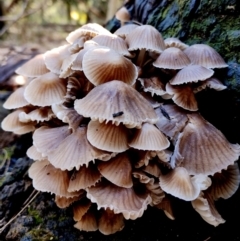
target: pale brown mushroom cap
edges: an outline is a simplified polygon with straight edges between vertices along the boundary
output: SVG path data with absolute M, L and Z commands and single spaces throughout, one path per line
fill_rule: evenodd
M 22 75 L 28 77 L 37 77 L 49 72 L 49 68 L 48 70 L 47 68 L 44 61 L 44 56 L 43 54 L 39 54 L 37 55 L 28 61 L 20 67 L 15 71 L 17 74 Z
M 138 78 L 143 88 L 144 92 L 150 92 L 152 96 L 157 95 L 161 96 L 166 94 L 165 87 L 164 83 L 163 83 L 159 77 L 152 77 L 150 78 Z
M 202 189 L 206 189 L 206 184 L 205 186 L 206 179 L 207 179 L 211 180 L 206 176 L 203 178 L 198 178 L 190 177 L 190 176 L 186 169 L 181 167 L 176 167 L 176 168 L 172 170 L 172 171 L 165 175 L 161 175 L 160 178 L 160 187 L 167 193 L 184 200 L 189 201 L 196 199 L 199 195 Z
M 100 85 L 100 84 L 114 80 L 120 80 L 130 85 L 134 84 L 138 75 L 137 67 L 129 60 L 120 54 L 113 50 L 109 48 L 105 47 L 101 47 L 92 49 L 86 52 L 83 58 L 82 64 L 84 73 L 91 83 L 95 85 Z
M 214 71 L 212 70 L 199 65 L 188 65 L 188 66 L 182 69 L 170 80 L 170 84 L 174 85 L 178 85 L 186 83 L 196 82 L 205 80 L 211 77 L 214 73 Z
M 115 14 L 116 19 L 120 20 L 122 24 L 123 23 L 127 22 L 129 21 L 131 17 L 130 14 L 125 6 L 124 6 L 120 8 Z
M 211 89 L 213 89 L 217 91 L 221 91 L 227 88 L 228 87 L 224 85 L 216 78 L 212 77 L 210 78 L 205 81 L 201 82 L 200 86 L 198 86 L 194 88 L 194 93 L 196 93 L 206 88 L 207 87 Z
M 67 191 L 69 182 L 69 175 L 67 171 L 62 171 L 53 167 L 47 160 L 42 160 L 44 161 L 38 161 L 33 163 L 30 168 L 29 171 L 29 177 L 33 179 L 33 184 L 34 188 L 40 191 L 53 193 L 61 197 L 70 197 L 79 196 L 78 192 L 71 193 Z
M 186 48 L 184 52 L 185 52 L 193 64 L 199 65 L 203 66 L 207 68 L 224 68 L 228 66 L 223 59 L 216 50 L 209 46 L 205 44 L 195 44 L 191 46 L 187 48 Z
M 76 72 L 71 68 L 78 55 L 78 53 L 77 53 L 69 55 L 65 58 L 64 59 L 61 66 L 59 76 L 59 78 L 66 78 L 74 74 Z
M 96 23 L 88 23 L 70 33 L 69 34 L 66 39 L 68 43 L 69 42 L 71 44 L 78 39 L 82 37 L 86 37 L 89 39 L 93 38 L 93 37 L 98 35 L 101 34 L 111 34 L 109 31 L 100 25 Z
M 98 164 L 98 169 L 102 175 L 104 177 L 111 182 L 116 185 L 120 187 L 130 188 L 133 186 L 132 177 L 132 169 L 131 162 L 127 154 L 126 153 L 122 153 L 117 155 L 117 156 L 106 162 L 102 162 Z
M 101 175 L 96 166 L 91 163 L 90 163 L 88 167 L 84 166 L 81 166 L 79 170 L 74 172 L 71 177 L 69 184 L 68 191 L 70 192 L 79 191 L 80 189 L 84 189 L 91 186 L 95 185 L 101 178 Z
M 189 121 L 182 132 L 179 136 L 175 146 L 174 155 L 172 156 L 171 163 L 174 166 L 181 166 L 187 169 L 190 175 L 203 174 L 208 175 L 212 175 L 217 172 L 219 172 L 223 169 L 226 169 L 229 165 L 233 165 L 238 158 L 240 153 L 240 146 L 237 144 L 233 144 L 229 143 L 225 136 L 216 128 L 202 117 L 198 114 L 188 114 Z M 178 157 L 183 157 L 183 161 L 181 158 Z
M 154 66 L 158 68 L 169 69 L 181 69 L 189 65 L 191 62 L 185 53 L 181 50 L 177 48 L 173 47 L 168 47 L 170 48 L 165 49 L 160 55 L 153 63 L 153 67 Z
M 28 151 L 27 149 L 26 155 L 30 158 L 34 160 L 42 160 L 46 159 L 46 158 L 42 156 L 40 152 L 39 153 L 34 145 L 32 145 L 29 149 L 28 147 Z
M 161 33 L 159 33 L 157 29 L 150 25 L 143 25 L 135 28 L 132 32 L 127 35 L 126 40 L 126 41 L 129 46 L 129 51 L 139 50 L 144 49 L 148 51 L 159 53 L 160 53 L 165 49 L 165 45 L 164 40 L 162 37 Z
M 221 173 L 215 173 L 211 179 L 212 179 L 212 185 L 208 188 L 206 192 L 210 195 L 213 200 L 216 200 L 220 198 L 228 199 L 229 198 L 236 192 L 239 186 L 240 181 L 240 177 L 239 168 L 237 163 L 233 164 L 235 165 L 229 165 L 227 169 L 228 170 L 222 170 Z
M 132 140 L 129 142 L 129 146 L 140 150 L 160 151 L 165 149 L 169 147 L 170 143 L 164 134 L 156 127 L 152 124 L 146 123 L 144 123 L 141 129 L 137 129 L 134 135 Z
M 73 215 L 74 213 L 73 217 L 74 221 L 78 221 L 82 219 L 83 216 L 87 213 L 91 206 L 91 201 L 86 198 L 82 198 L 82 199 L 73 205 Z
M 18 109 L 9 114 L 5 117 L 1 123 L 1 128 L 5 131 L 10 131 L 16 134 L 20 135 L 25 134 L 31 132 L 35 130 L 35 122 L 31 122 L 27 123 L 20 122 L 19 118 L 19 114 L 24 111 L 25 112 L 29 111 L 29 110 L 24 108 L 22 109 Z
M 185 126 L 188 120 L 187 114 L 190 113 L 185 110 L 181 108 L 176 105 L 170 104 L 166 104 L 168 105 L 163 105 L 155 109 L 155 111 L 159 119 L 156 125 L 163 133 L 169 137 L 174 141 L 175 141 L 178 135 L 182 130 Z
M 122 213 L 125 219 L 130 219 L 134 220 L 137 218 L 142 216 L 144 211 L 147 207 L 147 206 L 151 201 L 150 195 L 141 196 L 137 195 L 133 189 L 134 188 L 125 188 L 119 187 L 107 182 L 103 183 L 100 183 L 93 187 L 87 189 L 87 196 L 93 203 L 97 203 L 98 209 L 102 208 L 106 209 L 108 208 L 114 211 L 114 213 Z
M 89 211 L 85 214 L 83 216 L 74 226 L 76 228 L 82 231 L 87 231 L 87 232 L 91 231 L 95 231 L 98 230 L 98 225 L 95 213 L 93 210 L 87 210 Z
M 70 50 L 68 49 L 72 46 L 68 44 L 65 45 L 61 46 L 50 50 L 44 53 L 43 58 L 44 56 L 44 61 L 47 68 L 52 72 L 58 75 L 60 74 L 61 69 L 64 59 L 70 56 L 71 54 Z
M 195 96 L 191 87 L 192 86 L 186 85 L 184 85 L 174 86 L 169 83 L 167 83 L 166 88 L 167 93 L 174 96 L 172 98 L 173 102 L 184 109 L 191 111 L 197 111 L 198 109 L 198 105 Z
M 111 49 L 124 56 L 128 57 L 132 57 L 132 55 L 133 54 L 129 53 L 127 43 L 120 37 L 116 35 L 112 34 L 113 35 L 98 35 L 91 40 L 97 43 L 101 46 L 105 46 Z
M 104 124 L 106 123 L 100 123 L 97 121 L 93 121 L 91 120 L 88 125 L 87 132 L 87 138 L 90 143 L 97 148 L 103 150 L 111 152 L 115 152 L 118 153 L 126 151 L 129 147 L 128 146 L 128 141 L 129 131 L 125 126 L 121 124 L 118 126 L 114 125 L 110 123 Z
M 7 109 L 14 109 L 23 107 L 29 105 L 29 103 L 24 97 L 24 92 L 26 87 L 24 86 L 23 86 L 14 91 L 8 98 L 3 105 L 4 108 Z
M 69 135 L 71 134 L 71 130 L 66 126 L 51 128 L 44 126 L 43 126 L 39 128 L 33 133 L 33 143 L 34 145 L 40 153 L 42 153 L 43 156 L 48 156 L 50 152 L 51 152 L 58 147 L 61 142 Z
M 225 221 L 220 215 L 217 211 L 216 209 L 213 201 L 209 196 L 205 197 L 203 194 L 204 193 L 200 193 L 199 197 L 191 202 L 193 207 L 201 216 L 206 222 L 216 227 L 217 226 L 220 224 L 225 223 Z
M 140 25 L 132 24 L 127 24 L 117 29 L 114 33 L 116 35 L 124 39 L 125 39 L 128 34 L 132 32 L 135 28 L 139 26 Z
M 36 78 L 29 83 L 26 88 L 24 94 L 25 99 L 30 103 L 37 106 L 50 106 L 53 104 L 59 104 L 63 102 L 64 101 L 64 97 L 66 93 L 66 82 L 64 79 L 60 79 L 56 74 L 50 72 L 48 73 Z
M 171 38 L 167 38 L 164 40 L 166 47 L 166 48 L 175 47 L 181 49 L 182 51 L 189 47 L 190 46 L 185 44 L 177 38 L 169 37 Z
M 56 195 L 55 198 L 55 202 L 58 207 L 64 209 L 62 208 L 66 208 L 68 207 L 72 204 L 80 199 L 81 199 L 81 195 L 82 195 L 84 194 L 80 194 L 80 196 L 70 197 L 71 198 L 61 197 Z
M 57 168 L 64 170 L 71 170 L 75 167 L 78 171 L 84 164 L 88 166 L 88 164 L 96 159 L 101 159 L 101 158 L 109 155 L 109 154 L 92 146 L 88 141 L 86 135 L 87 127 L 79 127 L 69 135 L 63 140 L 59 144 L 55 149 L 51 151 L 48 155 L 49 162 Z
M 105 235 L 110 235 L 122 230 L 124 227 L 124 218 L 122 214 L 116 214 L 111 210 L 108 208 L 102 212 L 101 216 L 98 221 L 99 229 L 99 231 Z
M 137 160 L 139 160 L 135 163 L 135 167 L 138 168 L 142 167 L 143 166 L 147 166 L 149 164 L 149 160 L 150 160 L 156 156 L 156 152 L 152 151 L 144 151 L 138 150 L 137 153 L 138 155 Z
M 137 126 L 140 127 L 143 122 L 156 123 L 157 119 L 158 119 L 154 110 L 150 104 L 135 89 L 128 85 L 120 81 L 115 80 L 98 86 L 93 89 L 88 93 L 86 97 L 75 101 L 74 106 L 77 112 L 85 117 L 89 117 L 93 120 L 97 120 L 100 122 L 106 121 L 107 122 L 112 121 L 112 123 L 118 125 L 121 123 L 128 126 L 133 128 Z
M 169 219 L 174 220 L 175 218 L 173 212 L 171 201 L 169 197 L 170 196 L 166 196 L 165 194 L 165 196 L 160 203 L 155 206 L 156 207 L 163 210 L 165 214 Z

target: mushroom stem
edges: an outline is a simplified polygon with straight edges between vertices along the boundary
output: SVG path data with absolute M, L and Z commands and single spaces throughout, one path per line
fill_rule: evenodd
M 137 66 L 142 67 L 143 65 L 146 54 L 146 49 L 140 49 L 137 59 L 136 64 Z

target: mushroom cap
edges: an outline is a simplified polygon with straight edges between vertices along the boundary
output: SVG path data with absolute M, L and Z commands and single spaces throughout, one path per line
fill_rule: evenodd
M 90 163 L 88 167 L 84 166 L 81 166 L 79 170 L 74 172 L 73 173 L 70 179 L 68 190 L 70 192 L 78 191 L 94 185 L 101 179 L 101 175 L 96 166 L 91 163 Z
M 98 230 L 98 225 L 96 215 L 94 211 L 90 209 L 91 210 L 88 210 L 86 214 L 84 214 L 82 218 L 74 225 L 74 227 L 82 231 L 94 231 Z
M 189 66 L 185 67 L 182 69 L 170 80 L 170 84 L 174 85 L 178 85 L 191 82 L 196 82 L 205 80 L 211 77 L 214 73 L 214 71 L 212 70 L 199 65 L 187 65 Z
M 236 192 L 239 186 L 240 180 L 240 175 L 239 168 L 237 163 L 233 164 L 235 165 L 229 165 L 227 169 L 226 170 L 222 170 L 221 173 L 215 173 L 211 179 L 212 179 L 212 184 L 206 191 L 213 200 L 216 200 L 220 198 L 228 199 L 229 198 Z
M 87 198 L 83 198 L 77 202 L 73 205 L 73 215 L 74 213 L 73 217 L 74 221 L 78 221 L 82 219 L 83 216 L 87 213 L 91 206 L 91 202 Z
M 7 109 L 14 109 L 23 107 L 29 105 L 29 103 L 24 97 L 24 92 L 26 87 L 24 86 L 23 86 L 14 91 L 8 98 L 3 105 L 4 108 Z
M 56 195 L 55 198 L 55 202 L 58 207 L 64 209 L 62 208 L 66 208 L 68 207 L 75 202 L 81 198 L 81 193 L 80 196 L 70 197 L 71 198 L 61 197 Z
M 184 51 L 187 55 L 193 64 L 199 65 L 203 66 L 207 68 L 224 68 L 228 66 L 223 59 L 216 50 L 209 46 L 205 44 L 195 44 L 189 47 Z
M 173 212 L 171 201 L 169 197 L 169 195 L 165 195 L 165 196 L 160 203 L 155 206 L 156 207 L 163 210 L 165 214 L 169 219 L 174 220 L 175 220 L 175 218 Z
M 164 40 L 166 47 L 166 48 L 175 47 L 181 49 L 182 51 L 189 47 L 190 46 L 185 44 L 177 38 L 169 37 L 171 38 L 167 38 Z
M 129 21 L 131 17 L 129 12 L 125 6 L 124 6 L 120 8 L 115 14 L 116 19 L 120 20 L 122 22 L 127 22 Z
M 114 34 L 124 39 L 125 39 L 127 35 L 133 31 L 136 27 L 139 27 L 139 25 L 135 24 L 126 24 L 122 26 L 115 31 Z
M 27 123 L 20 122 L 19 118 L 19 114 L 24 111 L 25 112 L 29 111 L 29 110 L 25 108 L 21 108 L 14 111 L 6 116 L 1 123 L 1 128 L 5 131 L 10 131 L 16 134 L 20 135 L 25 134 L 31 132 L 35 130 L 35 122 L 31 122 Z
M 48 73 L 43 75 L 36 78 L 29 83 L 26 88 L 24 94 L 25 99 L 30 103 L 37 106 L 50 106 L 53 104 L 59 104 L 63 102 L 64 101 L 64 97 L 66 93 L 66 82 L 64 79 L 60 79 L 56 74 L 50 72 Z
M 87 138 L 90 143 L 97 148 L 103 150 L 111 152 L 115 152 L 118 153 L 126 151 L 129 147 L 128 146 L 128 137 L 129 131 L 125 126 L 121 124 L 118 126 L 114 125 L 110 123 L 104 124 L 106 123 L 100 123 L 96 121 L 91 120 L 88 125 L 87 132 Z
M 166 49 L 165 49 L 153 63 L 153 67 L 154 66 L 158 68 L 171 69 L 181 69 L 189 65 L 191 62 L 187 56 L 183 51 L 178 48 L 174 47 L 170 47 Z
M 184 109 L 191 111 L 197 111 L 198 109 L 198 105 L 195 96 L 191 87 L 191 86 L 188 85 L 184 85 L 174 86 L 168 83 L 167 82 L 166 89 L 167 93 L 174 96 L 172 98 L 173 102 Z
M 141 129 L 137 129 L 134 135 L 132 140 L 129 142 L 129 146 L 140 150 L 160 151 L 161 151 L 169 147 L 170 143 L 164 134 L 156 127 L 152 124 L 146 123 L 144 123 Z
M 152 96 L 157 95 L 161 96 L 165 94 L 166 94 L 165 87 L 164 83 L 163 83 L 159 77 L 152 77 L 148 78 L 138 78 L 143 88 L 144 92 L 150 92 Z
M 66 78 L 74 74 L 75 71 L 71 68 L 78 55 L 78 53 L 73 53 L 75 54 L 72 54 L 68 56 L 65 57 L 63 61 L 60 69 L 59 78 Z
M 42 156 L 40 152 L 39 153 L 34 145 L 33 145 L 29 148 L 28 149 L 26 153 L 28 157 L 34 160 L 43 160 L 46 158 Z
M 157 29 L 150 25 L 142 25 L 137 27 L 132 31 L 132 32 L 127 35 L 126 40 L 127 43 L 129 47 L 129 51 L 139 50 L 144 49 L 148 51 L 159 53 L 160 53 L 165 49 L 165 45 L 163 37 L 162 37 L 161 33 L 159 33 Z
M 43 58 L 44 56 L 44 61 L 47 68 L 52 72 L 58 75 L 60 74 L 62 65 L 65 58 L 68 58 L 71 54 L 71 52 L 69 50 L 71 46 L 72 45 L 67 44 L 56 48 L 54 48 L 44 53 Z
M 77 112 L 85 117 L 89 117 L 93 120 L 99 120 L 99 122 L 107 121 L 106 123 L 110 121 L 114 124 L 118 125 L 121 123 L 128 126 L 133 128 L 137 126 L 140 127 L 143 122 L 156 123 L 157 119 L 158 119 L 154 110 L 147 100 L 138 93 L 135 89 L 121 81 L 114 80 L 103 84 L 96 87 L 89 92 L 86 97 L 75 101 L 74 106 Z
M 97 184 L 97 185 L 93 187 L 87 188 L 87 196 L 93 203 L 97 203 L 98 209 L 102 208 L 107 209 L 113 210 L 115 214 L 122 213 L 125 219 L 130 219 L 134 220 L 142 216 L 144 211 L 147 207 L 147 206 L 151 201 L 150 195 L 140 195 L 142 196 L 137 195 L 133 188 L 127 188 L 119 187 L 107 182 L 102 182 Z
M 111 210 L 108 207 L 105 211 L 104 209 L 98 221 L 99 229 L 99 231 L 105 235 L 108 235 L 116 233 L 117 231 L 121 231 L 124 227 L 124 218 L 122 214 L 116 214 Z
M 114 184 L 120 187 L 130 188 L 133 186 L 132 177 L 132 169 L 131 162 L 127 154 L 126 153 L 122 153 L 117 155 L 117 156 L 106 162 L 102 162 L 98 164 L 98 169 L 102 175 L 104 177 Z
M 106 82 L 114 80 L 120 80 L 130 85 L 134 84 L 138 75 L 137 67 L 129 60 L 120 54 L 113 50 L 109 48 L 105 47 L 101 47 L 92 49 L 86 52 L 83 58 L 82 64 L 84 73 L 89 80 L 91 82 L 95 85 L 99 85 Z
M 111 35 L 107 34 L 109 35 L 98 35 L 91 40 L 97 43 L 101 46 L 105 46 L 117 52 L 122 55 L 129 57 L 132 57 L 132 54 L 129 53 L 127 44 L 122 38 L 118 36 L 113 34 Z
M 93 161 L 96 159 L 103 159 L 101 158 L 109 155 L 109 154 L 92 146 L 88 141 L 86 135 L 87 127 L 79 127 L 69 135 L 63 140 L 59 144 L 55 149 L 51 151 L 48 155 L 49 162 L 57 168 L 64 170 L 71 170 L 74 168 L 78 171 L 84 164 L 88 166 L 89 162 Z
M 78 39 L 82 37 L 86 37 L 89 39 L 93 38 L 93 37 L 98 35 L 101 34 L 111 34 L 109 31 L 100 25 L 96 23 L 88 23 L 70 33 L 69 34 L 66 39 L 68 43 L 69 42 L 71 44 Z
M 199 179 L 191 177 L 190 176 L 186 169 L 182 167 L 176 167 L 176 168 L 169 172 L 168 174 L 160 176 L 160 186 L 162 190 L 174 196 L 184 200 L 189 201 L 196 199 L 199 195 L 203 185 L 204 184 L 200 183 L 206 181 L 203 179 Z M 206 175 L 205 178 L 210 180 Z
M 178 139 L 175 146 L 174 155 L 172 156 L 171 163 L 173 166 L 177 165 L 186 168 L 190 175 L 202 174 L 207 175 L 212 175 L 217 172 L 219 172 L 223 169 L 226 169 L 229 165 L 233 165 L 234 161 L 238 159 L 240 152 L 240 146 L 237 144 L 233 144 L 229 143 L 225 136 L 216 128 L 211 124 L 204 119 L 200 114 L 188 114 L 189 120 L 183 131 L 179 135 Z M 183 156 L 183 160 L 178 158 Z
M 209 196 L 205 197 L 204 197 L 203 193 L 200 193 L 199 197 L 191 202 L 193 207 L 201 216 L 206 222 L 216 227 L 217 226 L 220 224 L 225 223 L 225 221 L 220 215 L 217 211 L 216 209 L 213 201 Z
M 50 128 L 50 127 L 43 126 L 35 130 L 35 132 L 33 134 L 33 143 L 37 150 L 38 151 L 44 156 L 48 156 L 50 152 L 51 152 L 58 147 L 61 142 L 69 135 L 71 134 L 71 130 L 66 126 Z
M 38 161 L 33 163 L 30 168 L 29 171 L 29 177 L 33 179 L 33 184 L 34 188 L 40 191 L 53 193 L 61 197 L 70 197 L 79 196 L 79 193 L 75 192 L 71 193 L 67 191 L 69 182 L 69 175 L 67 171 L 62 171 L 53 167 L 47 160 L 42 160 L 44 161 Z
M 39 54 L 34 57 L 18 68 L 17 69 L 15 72 L 20 75 L 22 75 L 28 77 L 37 77 L 49 72 L 49 68 L 48 70 L 47 68 L 44 61 L 44 56 L 43 54 Z

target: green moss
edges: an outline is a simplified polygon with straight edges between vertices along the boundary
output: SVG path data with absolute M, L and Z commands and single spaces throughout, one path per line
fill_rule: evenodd
M 41 214 L 38 210 L 32 209 L 30 206 L 28 209 L 28 214 L 33 217 L 35 222 L 37 223 L 35 224 L 41 224 L 43 221 L 43 217 L 42 219 Z
M 53 233 L 52 233 L 49 231 L 44 229 L 36 228 L 34 229 L 32 229 L 29 233 L 28 231 L 27 236 L 30 236 L 32 241 L 49 241 L 51 240 L 54 241 L 58 239 L 54 237 Z

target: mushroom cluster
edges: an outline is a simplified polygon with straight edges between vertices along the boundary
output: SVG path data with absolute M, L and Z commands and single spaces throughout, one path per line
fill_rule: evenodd
M 229 143 L 222 133 L 202 117 L 194 94 L 206 88 L 211 88 L 218 91 L 227 88 L 214 76 L 214 69 L 228 67 L 223 59 L 212 47 L 202 44 L 187 45 L 175 38 L 164 38 L 153 26 L 129 24 L 123 26 L 113 34 L 97 24 L 87 24 L 67 35 L 66 39 L 68 43 L 36 56 L 15 71 L 26 78 L 26 84 L 15 91 L 5 102 L 4 108 L 14 110 L 2 122 L 2 129 L 19 134 L 33 132 L 33 145 L 27 150 L 27 155 L 35 161 L 29 169 L 29 175 L 32 179 L 34 188 L 40 191 L 54 193 L 56 205 L 61 208 L 72 207 L 76 228 L 87 231 L 98 230 L 106 235 L 120 231 L 124 226 L 124 219 L 136 219 L 142 216 L 149 205 L 163 210 L 169 219 L 174 219 L 171 202 L 174 197 L 191 202 L 193 207 L 207 223 L 216 226 L 225 222 L 215 208 L 214 203 L 218 198 L 230 198 L 237 189 L 240 181 L 239 170 L 236 162 L 240 154 L 240 145 Z

